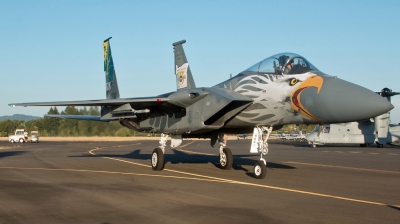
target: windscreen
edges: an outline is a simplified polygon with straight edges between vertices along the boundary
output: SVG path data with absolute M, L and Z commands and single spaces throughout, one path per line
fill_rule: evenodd
M 291 53 L 282 53 L 267 58 L 259 62 L 242 72 L 242 74 L 252 74 L 256 73 L 267 74 L 303 74 L 310 71 L 314 70 L 318 71 L 318 69 L 303 57 L 299 55 Z

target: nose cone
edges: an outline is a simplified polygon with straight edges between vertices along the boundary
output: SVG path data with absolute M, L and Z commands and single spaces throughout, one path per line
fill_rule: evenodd
M 393 105 L 383 97 L 365 88 L 343 80 L 333 77 L 323 77 L 323 84 L 318 94 L 317 92 L 317 88 L 310 88 L 306 89 L 301 93 L 300 100 L 305 109 L 321 121 L 325 123 L 339 123 L 355 121 L 367 119 L 377 116 L 393 109 Z

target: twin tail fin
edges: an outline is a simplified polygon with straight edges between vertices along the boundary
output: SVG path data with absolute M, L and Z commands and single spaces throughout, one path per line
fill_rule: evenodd
M 187 41 L 183 40 L 173 43 L 174 48 L 175 62 L 175 71 L 177 84 L 177 88 L 178 90 L 182 90 L 196 88 L 196 87 L 189 65 L 182 45 Z
M 113 58 L 112 59 L 111 49 L 109 41 L 112 37 L 110 37 L 103 42 L 104 54 L 104 68 L 106 79 L 106 98 L 109 99 L 116 99 L 120 98 L 116 75 L 114 67 Z

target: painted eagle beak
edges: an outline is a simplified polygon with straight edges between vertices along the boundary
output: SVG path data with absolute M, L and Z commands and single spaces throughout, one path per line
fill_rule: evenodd
M 300 97 L 301 97 L 301 93 L 307 89 L 312 87 L 316 88 L 316 94 L 320 94 L 319 93 L 322 87 L 324 81 L 322 77 L 320 76 L 314 75 L 310 77 L 309 77 L 304 81 L 292 92 L 291 96 L 292 106 L 291 104 L 292 109 L 314 120 L 315 120 L 319 121 L 320 120 L 311 113 L 302 105 Z
M 313 120 L 323 123 L 340 123 L 356 121 L 372 118 L 387 112 L 393 108 L 392 104 L 384 98 L 374 92 L 362 87 L 335 77 L 319 76 L 315 75 L 308 78 L 297 88 L 293 92 L 291 97 L 292 103 L 292 108 L 297 111 Z

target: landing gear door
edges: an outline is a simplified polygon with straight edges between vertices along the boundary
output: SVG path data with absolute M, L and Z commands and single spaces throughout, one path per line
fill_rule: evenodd
M 253 133 L 252 141 L 251 146 L 250 153 L 258 153 L 258 142 L 257 140 L 259 139 L 259 135 L 263 133 L 259 133 L 258 129 L 256 128 L 254 128 Z

